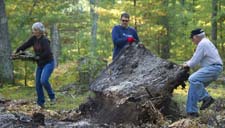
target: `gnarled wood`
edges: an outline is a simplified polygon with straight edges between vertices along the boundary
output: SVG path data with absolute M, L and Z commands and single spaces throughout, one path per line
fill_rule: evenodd
M 171 95 L 173 91 L 176 87 L 180 85 L 184 86 L 184 82 L 189 76 L 187 70 L 182 69 L 179 65 L 160 58 L 151 53 L 150 51 L 143 47 L 140 47 L 136 45 L 130 45 L 125 47 L 118 56 L 101 74 L 90 86 L 90 88 L 96 95 L 96 97 L 88 101 L 87 103 L 80 106 L 80 110 L 84 113 L 84 115 L 88 113 L 98 121 L 100 122 L 111 123 L 113 122 L 118 123 L 126 123 L 130 122 L 134 123 L 151 122 L 155 123 L 162 118 L 162 114 L 168 114 L 170 110 L 171 99 Z

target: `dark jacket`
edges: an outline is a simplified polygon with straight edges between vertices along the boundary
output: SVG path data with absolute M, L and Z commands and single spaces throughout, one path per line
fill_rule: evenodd
M 50 41 L 49 40 L 46 36 L 42 35 L 38 40 L 35 36 L 33 36 L 27 41 L 18 48 L 17 48 L 16 52 L 18 52 L 22 50 L 23 51 L 32 46 L 33 46 L 33 49 L 35 53 L 35 56 L 39 56 L 39 59 L 37 61 L 38 66 L 42 67 L 46 64 L 53 60 L 53 55 L 51 51 L 50 45 Z
M 133 37 L 136 41 L 137 43 L 139 40 L 139 38 L 137 33 L 135 29 L 131 27 L 128 27 L 126 28 L 120 25 L 116 25 L 112 30 L 112 38 L 114 46 L 113 53 L 113 59 L 115 59 L 115 58 L 124 46 L 128 44 L 127 39 L 129 37 Z

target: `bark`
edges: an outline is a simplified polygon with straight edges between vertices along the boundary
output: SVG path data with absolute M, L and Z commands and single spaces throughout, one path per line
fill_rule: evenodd
M 219 22 L 219 24 L 218 31 L 219 29 L 218 34 L 221 41 L 222 39 L 223 41 L 224 35 L 223 29 L 224 31 L 223 26 L 223 21 L 224 21 L 222 16 L 221 15 Z M 222 5 L 221 1 L 219 1 L 218 6 L 218 13 L 221 13 L 222 11 Z M 223 46 L 223 42 L 220 42 L 220 45 L 221 53 L 224 53 L 225 49 L 224 44 Z
M 95 55 L 96 51 L 96 49 L 95 49 L 97 46 L 97 27 L 98 15 L 95 10 L 96 6 L 95 8 L 97 1 L 98 0 L 90 0 L 90 12 L 92 20 L 91 36 L 91 51 L 92 55 Z
M 212 18 L 210 19 L 212 19 L 211 23 L 212 27 L 212 33 L 211 31 L 212 40 L 215 44 L 217 47 L 217 41 L 216 43 L 217 39 L 217 22 L 216 18 L 217 14 L 217 0 L 212 0 Z
M 5 5 L 4 0 L 0 0 L 0 59 L 0 83 L 3 82 L 7 82 L 12 83 L 14 82 L 13 67 L 12 61 L 9 59 L 11 54 L 11 46 L 9 41 L 8 24 L 8 23 L 5 10 Z
M 100 122 L 111 123 L 113 122 L 118 123 L 135 123 L 152 122 L 154 123 L 158 121 L 162 118 L 162 114 L 169 115 L 172 113 L 179 117 L 179 112 L 171 112 L 171 106 L 172 104 L 171 99 L 172 93 L 175 88 L 180 85 L 184 85 L 184 81 L 188 79 L 188 74 L 187 70 L 184 70 L 176 64 L 160 58 L 154 55 L 149 51 L 143 47 L 138 47 L 134 45 L 128 46 L 123 49 L 118 56 L 101 74 L 90 86 L 90 88 L 97 96 L 91 99 L 86 103 L 80 106 L 81 112 L 85 115 L 91 115 L 96 120 Z M 174 107 L 172 108 L 178 111 L 178 108 Z
M 161 22 L 162 26 L 165 28 L 165 32 L 162 32 L 164 36 L 161 42 L 161 49 L 160 53 L 162 54 L 160 54 L 162 58 L 166 59 L 170 58 L 170 41 L 171 43 L 170 34 L 169 16 L 170 18 L 169 14 L 170 15 L 167 8 L 168 8 L 169 1 L 168 3 L 168 1 L 164 1 L 163 3 L 165 7 L 164 6 L 165 10 L 164 10 L 167 15 L 163 16 L 160 17 L 160 21 L 158 22 Z
M 58 26 L 54 23 L 53 25 L 52 23 L 51 30 L 51 48 L 53 53 L 55 64 L 55 66 L 58 66 L 59 62 L 59 58 L 61 51 L 61 47 L 59 33 L 57 27 Z
M 184 6 L 185 4 L 185 0 L 180 0 L 181 5 Z

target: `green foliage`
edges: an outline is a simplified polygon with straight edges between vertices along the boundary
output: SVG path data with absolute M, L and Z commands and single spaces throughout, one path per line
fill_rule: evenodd
M 58 66 L 58 67 L 54 69 L 54 71 L 51 76 L 50 81 L 51 85 L 52 83 L 53 88 L 58 89 L 65 85 L 66 85 L 76 82 L 74 81 L 78 81 L 79 75 L 78 77 L 78 72 L 76 71 L 77 63 L 73 61 L 69 62 L 65 63 L 67 64 L 62 64 Z
M 47 94 L 45 91 L 46 101 L 46 106 L 48 109 L 59 110 L 70 110 L 76 108 L 82 103 L 83 103 L 88 99 L 86 98 L 92 95 L 90 92 L 80 93 L 74 93 L 74 89 L 73 91 L 68 91 L 65 95 L 64 93 L 55 91 L 56 95 L 56 103 L 53 107 L 49 104 L 49 100 L 47 96 Z M 0 89 L 0 93 L 4 98 L 14 100 L 18 100 L 22 99 L 33 102 L 36 102 L 36 94 L 35 87 L 15 86 L 8 85 L 3 88 Z
M 111 31 L 114 25 L 120 24 L 120 16 L 121 12 L 126 11 L 131 15 L 130 26 L 137 28 L 140 39 L 148 49 L 159 56 L 164 52 L 162 46 L 168 43 L 169 47 L 170 60 L 178 61 L 181 63 L 190 58 L 194 51 L 195 47 L 189 38 L 190 31 L 197 27 L 203 27 L 210 38 L 211 28 L 211 16 L 212 10 L 211 1 L 171 1 L 149 0 L 136 0 L 136 6 L 133 1 L 117 0 L 112 0 L 96 1 L 94 8 L 98 15 L 97 28 L 97 46 L 95 46 L 95 55 L 91 55 L 92 44 L 91 35 L 91 29 L 92 23 L 90 11 L 91 4 L 86 0 L 47 0 L 28 1 L 26 0 L 6 0 L 6 10 L 8 18 L 9 32 L 11 44 L 13 49 L 17 48 L 20 45 L 31 35 L 31 26 L 34 22 L 39 21 L 43 22 L 45 25 L 48 33 L 51 24 L 56 23 L 59 30 L 60 42 L 62 47 L 61 51 L 59 67 L 64 66 L 69 69 L 62 73 L 55 75 L 53 72 L 52 84 L 58 86 L 67 84 L 71 82 L 79 82 L 80 78 L 80 73 L 88 73 L 90 82 L 97 77 L 98 73 L 104 68 L 106 64 L 111 62 L 113 45 L 111 37 Z M 224 45 L 225 41 L 224 34 L 224 19 L 225 1 L 218 1 L 218 14 L 216 18 L 218 25 L 218 38 L 217 42 L 219 51 L 224 59 Z M 20 84 L 24 85 L 25 66 L 24 62 L 19 62 L 14 62 L 16 80 L 16 84 Z M 28 84 L 32 86 L 34 78 L 35 64 L 28 63 L 26 72 L 28 73 Z M 85 58 L 85 63 L 80 64 L 80 60 Z
M 87 56 L 79 58 L 78 63 L 77 70 L 79 74 L 79 83 L 82 84 L 88 84 L 93 81 L 96 77 L 97 75 L 98 77 L 99 72 L 105 68 L 107 64 L 107 61 L 103 58 L 97 57 L 90 55 L 91 56 Z
M 9 85 L 7 86 L 6 86 L 0 89 L 0 94 L 1 94 L 7 99 L 12 99 L 16 100 L 23 99 L 31 100 L 35 99 L 36 95 L 35 90 L 35 88 L 31 87 L 19 86 L 15 86 Z
M 186 104 L 187 94 L 189 87 L 189 86 L 188 83 L 186 83 L 188 86 L 187 85 L 185 89 L 183 89 L 180 87 L 174 90 L 173 96 L 173 100 L 177 101 L 175 102 L 178 103 L 181 108 L 180 110 L 184 110 L 183 111 L 185 110 L 185 106 L 184 105 Z M 208 91 L 210 95 L 216 99 L 221 99 L 219 98 L 223 99 L 225 98 L 224 91 L 224 84 L 219 84 L 215 82 L 214 82 L 210 84 L 211 85 L 207 87 L 207 91 Z M 200 105 L 199 103 L 198 105 Z
M 191 44 L 191 42 L 188 38 L 191 30 L 196 27 L 203 27 L 207 33 L 210 33 L 210 29 L 211 1 L 184 1 L 184 3 L 177 1 L 168 1 L 166 5 L 165 2 L 155 0 L 149 1 L 143 0 L 145 1 L 136 1 L 135 7 L 133 1 L 98 1 L 96 4 L 99 17 L 98 24 L 98 32 L 97 37 L 98 43 L 97 50 L 101 50 L 105 57 L 111 56 L 112 47 L 113 47 L 111 39 L 111 30 L 114 25 L 119 23 L 119 18 L 122 11 L 125 11 L 131 14 L 131 20 L 130 25 L 134 26 L 136 21 L 137 29 L 142 41 L 147 47 L 157 54 L 161 53 L 159 46 L 162 42 L 159 40 L 163 40 L 168 33 L 171 39 L 170 43 L 171 45 L 170 50 L 172 57 L 185 58 L 189 58 L 194 48 Z M 20 42 L 26 40 L 26 39 L 30 32 L 30 26 L 35 21 L 41 21 L 45 23 L 47 27 L 53 22 L 59 23 L 59 29 L 62 30 L 60 33 L 63 46 L 69 44 L 64 50 L 62 59 L 63 63 L 67 59 L 71 60 L 73 58 L 77 59 L 79 55 L 87 55 L 89 49 L 88 48 L 90 44 L 90 31 L 91 23 L 89 9 L 90 4 L 86 0 L 81 0 L 71 1 L 73 0 L 66 1 L 58 0 L 60 1 L 51 0 L 47 1 L 41 0 L 35 4 L 34 1 L 27 1 L 17 0 L 15 1 L 9 0 L 6 1 L 8 13 L 10 33 L 13 42 Z M 217 16 L 218 21 L 224 21 L 224 2 L 220 1 L 218 3 L 220 9 Z M 164 19 L 160 19 L 161 16 L 168 16 L 169 20 L 169 31 L 165 29 L 163 25 L 159 23 Z M 79 52 L 72 52 L 68 53 L 71 49 Z M 224 40 L 219 39 L 223 43 Z M 69 28 L 75 31 L 68 30 Z M 19 45 L 13 45 L 14 47 Z

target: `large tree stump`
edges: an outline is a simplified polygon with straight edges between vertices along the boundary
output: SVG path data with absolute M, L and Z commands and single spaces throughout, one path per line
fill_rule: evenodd
M 81 112 L 85 115 L 91 115 L 97 122 L 106 123 L 137 123 L 150 122 L 155 123 L 161 118 L 163 114 L 167 114 L 170 109 L 171 99 L 172 93 L 175 88 L 180 85 L 184 86 L 184 82 L 189 76 L 187 70 L 183 69 L 178 65 L 174 63 L 160 58 L 154 55 L 148 50 L 144 47 L 141 47 L 133 45 L 129 45 L 124 48 L 117 57 L 100 75 L 90 86 L 90 89 L 97 95 L 86 103 L 81 105 L 80 108 Z

